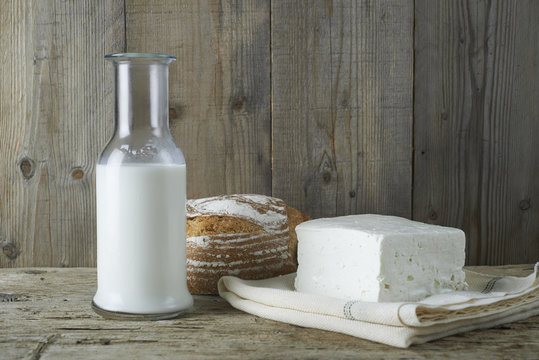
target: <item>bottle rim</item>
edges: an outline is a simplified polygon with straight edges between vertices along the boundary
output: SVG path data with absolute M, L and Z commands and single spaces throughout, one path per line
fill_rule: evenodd
M 172 55 L 157 53 L 111 53 L 113 54 L 108 54 L 103 57 L 107 60 L 118 61 L 126 60 L 124 61 L 136 61 L 137 59 L 144 60 L 153 60 L 169 62 L 175 61 L 176 57 Z

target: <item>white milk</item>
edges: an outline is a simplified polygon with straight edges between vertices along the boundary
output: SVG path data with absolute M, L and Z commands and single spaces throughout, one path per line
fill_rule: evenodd
M 193 301 L 186 285 L 185 220 L 186 184 L 186 165 L 98 165 L 96 171 L 97 201 L 97 251 L 98 289 L 94 299 L 95 304 L 105 310 L 142 314 L 169 313 L 189 309 Z

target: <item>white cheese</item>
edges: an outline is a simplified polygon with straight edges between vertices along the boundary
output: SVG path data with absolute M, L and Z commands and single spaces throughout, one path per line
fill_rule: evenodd
M 368 214 L 311 220 L 297 226 L 296 231 L 298 238 L 298 267 L 295 285 L 297 291 L 355 300 L 379 302 L 392 301 L 416 301 L 432 295 L 466 288 L 465 276 L 462 270 L 465 259 L 465 233 L 458 229 L 421 223 L 398 217 Z

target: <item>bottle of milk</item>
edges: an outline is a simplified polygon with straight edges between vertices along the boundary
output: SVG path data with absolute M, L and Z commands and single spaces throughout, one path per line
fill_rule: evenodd
M 168 66 L 176 57 L 167 55 L 138 53 L 123 53 L 104 56 L 114 65 L 115 93 L 115 119 L 113 136 L 100 155 L 96 169 L 97 219 L 97 258 L 98 288 L 92 303 L 93 310 L 105 317 L 159 320 L 176 317 L 190 308 L 194 302 L 187 288 L 186 275 L 186 231 L 185 227 L 186 185 L 186 167 L 183 154 L 174 142 L 169 130 L 168 117 Z

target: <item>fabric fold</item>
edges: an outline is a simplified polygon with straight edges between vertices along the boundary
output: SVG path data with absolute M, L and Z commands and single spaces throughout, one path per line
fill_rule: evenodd
M 430 297 L 418 302 L 398 303 L 385 302 L 381 303 L 354 301 L 303 293 L 294 291 L 294 274 L 262 280 L 244 280 L 229 276 L 221 278 L 218 285 L 219 294 L 235 308 L 261 317 L 305 327 L 315 328 L 342 333 L 398 347 L 404 347 L 475 329 L 486 328 L 522 319 L 539 314 L 539 281 L 537 277 L 538 263 L 535 267 L 533 273 L 525 277 L 495 276 L 466 271 L 466 279 L 470 286 L 469 291 L 451 292 Z

